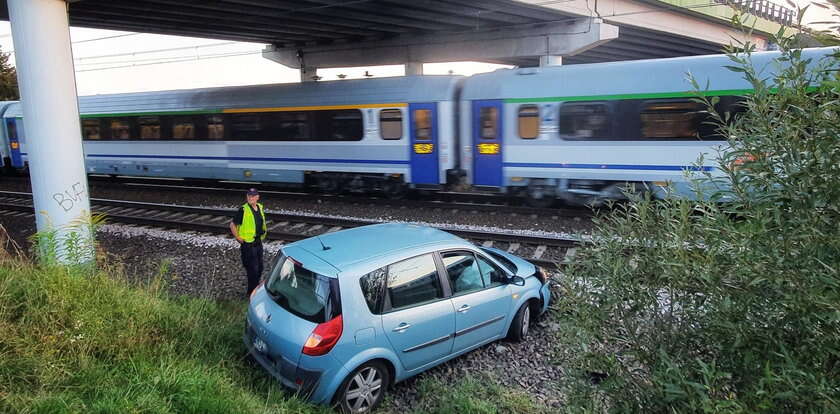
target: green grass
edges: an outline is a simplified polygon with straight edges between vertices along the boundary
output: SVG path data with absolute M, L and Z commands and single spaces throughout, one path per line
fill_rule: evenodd
M 311 405 L 281 391 L 276 381 L 245 359 L 245 350 L 241 342 L 245 302 L 217 302 L 195 298 L 169 296 L 159 278 L 144 286 L 130 286 L 106 269 L 92 274 L 76 274 L 60 267 L 41 267 L 10 259 L 0 260 L 0 413 L 311 413 L 330 412 L 325 408 Z

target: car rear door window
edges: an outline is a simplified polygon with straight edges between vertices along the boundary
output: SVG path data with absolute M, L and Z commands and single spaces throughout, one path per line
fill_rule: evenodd
M 395 263 L 388 267 L 387 293 L 391 309 L 395 310 L 433 301 L 443 298 L 443 293 L 435 261 L 432 254 L 426 254 Z
M 370 310 L 374 314 L 379 314 L 383 303 L 383 287 L 387 274 L 387 267 L 382 267 L 371 272 L 360 278 L 360 287 Z
M 462 294 L 482 289 L 484 288 L 484 283 L 482 279 L 482 274 L 480 270 L 474 254 L 466 251 L 441 252 L 441 258 L 446 269 L 452 291 L 456 295 Z

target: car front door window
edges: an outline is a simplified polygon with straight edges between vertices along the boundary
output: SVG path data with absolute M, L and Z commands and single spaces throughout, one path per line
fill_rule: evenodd
M 459 295 L 482 289 L 485 287 L 479 267 L 474 254 L 470 252 L 462 251 L 455 251 L 453 252 L 442 252 L 441 258 L 446 269 L 450 284 L 454 295 Z
M 506 275 L 504 271 L 487 259 L 479 255 L 478 258 L 478 263 L 481 270 L 484 285 L 488 287 L 503 285 L 506 281 Z

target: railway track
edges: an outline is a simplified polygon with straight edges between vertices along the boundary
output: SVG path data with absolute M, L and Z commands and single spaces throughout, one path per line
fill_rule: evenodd
M 91 205 L 94 214 L 104 214 L 108 222 L 165 229 L 224 235 L 229 235 L 229 223 L 234 209 L 224 209 L 92 198 Z M 554 266 L 570 254 L 580 243 L 576 240 L 550 237 L 443 228 L 445 230 L 482 246 L 499 248 L 528 259 L 541 266 Z M 291 214 L 271 213 L 266 212 L 270 240 L 290 242 L 344 229 L 377 223 L 376 221 Z M 30 193 L 0 191 L 0 215 L 10 215 L 20 217 L 35 217 Z
M 494 214 L 553 217 L 580 217 L 587 218 L 592 216 L 592 210 L 584 208 L 538 208 L 521 205 L 522 200 L 502 194 L 467 192 L 430 192 L 422 193 L 422 198 L 391 199 L 362 194 L 328 194 L 308 192 L 303 190 L 285 189 L 266 183 L 212 181 L 159 178 L 116 177 L 91 175 L 88 182 L 108 186 L 116 186 L 122 189 L 126 187 L 147 191 L 230 194 L 241 196 L 243 191 L 250 187 L 259 186 L 261 194 L 276 198 L 309 201 L 314 203 L 333 202 L 352 204 L 377 205 L 399 208 L 445 209 L 456 213 L 460 211 L 490 212 Z M 28 177 L 6 177 L 11 180 L 19 180 L 28 184 Z

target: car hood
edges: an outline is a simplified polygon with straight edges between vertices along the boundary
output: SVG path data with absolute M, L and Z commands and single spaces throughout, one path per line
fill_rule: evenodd
M 536 266 L 526 260 L 502 250 L 490 247 L 483 247 L 481 248 L 500 255 L 504 257 L 512 262 L 516 265 L 517 269 L 514 275 L 526 278 L 532 276 L 536 273 Z

